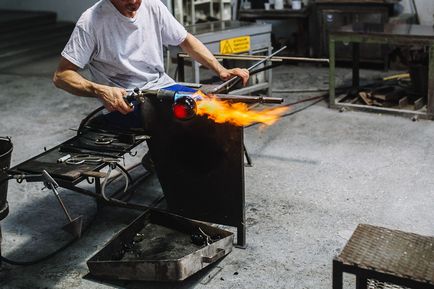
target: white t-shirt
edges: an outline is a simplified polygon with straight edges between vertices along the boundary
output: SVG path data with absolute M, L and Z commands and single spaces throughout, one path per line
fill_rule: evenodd
M 187 36 L 185 28 L 177 21 L 160 0 L 143 0 L 140 7 L 137 11 L 135 18 L 129 18 L 121 14 L 109 0 L 101 0 L 82 14 L 68 42 L 61 55 L 78 67 L 83 68 L 88 65 L 93 81 L 102 84 L 130 89 L 137 87 L 144 89 L 158 89 L 175 83 L 164 71 L 163 46 L 171 45 L 175 46 L 181 44 Z

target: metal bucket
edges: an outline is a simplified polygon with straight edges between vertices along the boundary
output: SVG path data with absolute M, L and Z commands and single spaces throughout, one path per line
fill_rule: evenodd
M 8 215 L 9 209 L 7 201 L 7 197 L 8 183 L 7 181 L 2 184 L 3 180 L 7 179 L 7 175 L 6 171 L 10 166 L 11 157 L 13 146 L 10 138 L 6 137 L 0 137 L 0 220 L 4 219 Z

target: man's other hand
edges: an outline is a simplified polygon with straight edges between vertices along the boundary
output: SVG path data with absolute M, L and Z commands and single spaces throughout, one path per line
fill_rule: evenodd
M 126 90 L 122 88 L 105 86 L 101 86 L 97 94 L 102 101 L 105 108 L 110 112 L 114 111 L 118 111 L 124 115 L 134 110 L 125 102 L 124 98 L 127 94 Z
M 227 80 L 236 76 L 239 76 L 242 80 L 242 82 L 244 86 L 246 85 L 249 78 L 249 71 L 246 69 L 236 68 L 232 68 L 234 69 L 226 69 L 222 70 L 219 74 L 219 77 L 223 80 Z

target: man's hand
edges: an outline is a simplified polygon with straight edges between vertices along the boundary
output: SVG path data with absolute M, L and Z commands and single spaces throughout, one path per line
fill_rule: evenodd
M 223 80 L 227 80 L 236 76 L 239 76 L 242 80 L 242 82 L 244 86 L 246 85 L 249 78 L 249 71 L 246 69 L 236 68 L 232 68 L 234 69 L 224 69 L 219 73 L 219 77 Z
M 125 102 L 124 98 L 127 94 L 126 90 L 122 88 L 105 86 L 101 85 L 98 89 L 97 95 L 99 99 L 103 102 L 104 107 L 110 112 L 114 111 L 118 111 L 124 115 L 134 110 Z

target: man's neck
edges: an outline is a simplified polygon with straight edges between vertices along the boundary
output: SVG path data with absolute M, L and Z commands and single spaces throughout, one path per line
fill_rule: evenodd
M 130 18 L 134 18 L 136 15 L 137 11 L 129 11 L 127 10 L 123 7 L 119 5 L 118 4 L 116 1 L 110 0 L 110 1 L 115 7 L 122 15 Z

